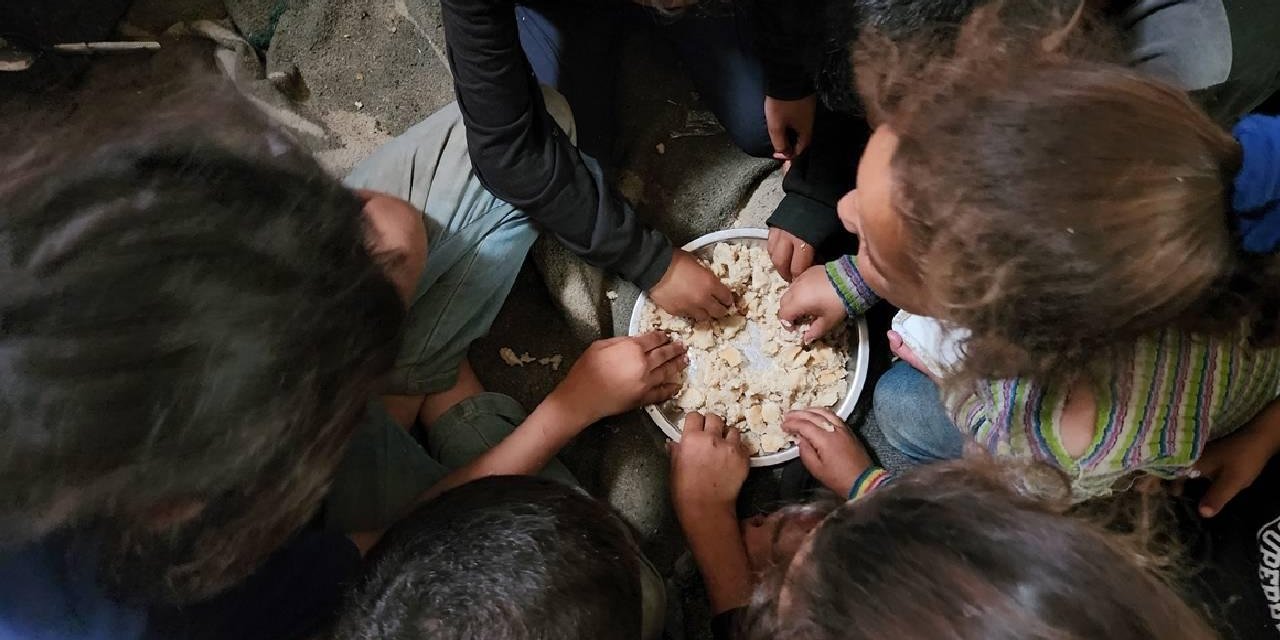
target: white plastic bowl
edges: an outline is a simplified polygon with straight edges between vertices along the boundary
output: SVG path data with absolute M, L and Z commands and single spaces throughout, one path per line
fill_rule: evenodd
M 868 330 L 864 318 L 857 318 L 850 332 L 850 359 L 848 365 L 850 387 L 834 412 L 846 421 L 853 411 L 865 385 L 869 359 Z M 728 241 L 766 243 L 768 235 L 768 229 L 747 228 L 722 230 L 705 235 L 685 245 L 683 249 L 705 258 L 706 248 L 716 243 Z M 668 416 L 656 405 L 647 405 L 644 410 L 669 439 L 679 442 L 682 430 L 673 421 L 674 416 Z M 799 453 L 798 447 L 793 446 L 773 454 L 752 456 L 750 464 L 753 468 L 780 464 L 798 457 Z M 643 291 L 635 303 L 629 325 L 629 336 L 640 335 L 645 329 L 642 322 L 643 312 L 649 301 Z

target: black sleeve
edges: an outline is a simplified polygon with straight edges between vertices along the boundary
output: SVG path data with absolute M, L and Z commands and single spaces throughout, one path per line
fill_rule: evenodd
M 815 122 L 813 142 L 805 153 L 795 159 L 783 181 L 784 197 L 766 224 L 790 232 L 824 253 L 839 252 L 848 247 L 850 240 L 836 214 L 836 203 L 855 186 L 857 164 L 871 132 L 865 121 L 860 117 L 832 112 L 820 107 Z
M 822 7 L 820 0 L 754 0 L 751 5 L 755 44 L 764 72 L 766 95 L 783 100 L 793 100 L 803 98 L 815 92 L 813 78 L 816 71 L 816 59 L 818 52 L 819 17 Z
M 740 635 L 739 631 L 740 617 L 745 608 L 739 608 L 731 609 L 718 614 L 712 618 L 711 625 L 712 635 L 715 640 L 733 640 Z
M 660 279 L 670 263 L 673 248 L 664 236 L 640 222 L 634 211 L 609 188 L 598 163 L 576 150 L 545 110 L 536 80 L 521 49 L 512 0 L 442 0 L 442 16 L 455 90 L 467 131 L 470 158 L 481 181 L 493 194 L 517 207 L 585 261 L 617 273 L 646 290 Z
M 146 640 L 181 638 L 192 640 L 304 640 L 312 637 L 334 622 L 342 607 L 345 594 L 361 571 L 361 556 L 355 545 L 345 535 L 319 530 L 306 530 L 272 555 L 254 574 L 238 585 L 207 601 L 183 606 L 153 608 L 149 613 Z
M 1202 519 L 1194 512 L 1209 483 L 1202 480 L 1188 483 L 1177 510 L 1182 535 L 1193 571 L 1187 582 L 1189 599 L 1208 614 L 1208 619 L 1226 640 L 1251 640 L 1280 639 L 1280 489 L 1280 457 L 1272 459 L 1252 485 L 1239 493 L 1214 518 Z

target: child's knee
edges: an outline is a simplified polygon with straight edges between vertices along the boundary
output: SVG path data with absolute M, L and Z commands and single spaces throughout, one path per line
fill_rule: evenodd
M 872 400 L 872 409 L 878 425 L 890 445 L 916 461 L 959 457 L 963 449 L 963 438 L 949 419 L 942 405 L 937 387 L 930 379 L 904 362 L 898 362 L 887 371 L 876 384 Z

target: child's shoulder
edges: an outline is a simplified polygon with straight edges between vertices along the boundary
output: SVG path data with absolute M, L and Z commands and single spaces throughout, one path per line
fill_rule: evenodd
M 990 450 L 997 453 L 1033 456 L 1064 468 L 1081 490 L 1094 491 L 1138 468 L 1168 476 L 1195 462 L 1207 441 L 1241 427 L 1280 393 L 1280 348 L 1255 348 L 1245 338 L 1208 336 L 1170 330 L 1147 335 L 1096 363 L 1089 373 L 1096 413 L 1094 436 L 1083 456 L 1069 455 L 1061 445 L 1060 420 L 1076 379 L 1044 381 L 1016 378 L 986 382 L 967 400 L 954 406 L 953 417 Z

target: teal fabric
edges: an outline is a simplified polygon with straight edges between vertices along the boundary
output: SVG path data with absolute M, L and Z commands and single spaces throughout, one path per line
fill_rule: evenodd
M 371 406 L 368 419 L 360 426 L 335 477 L 325 504 L 324 519 L 326 528 L 343 532 L 379 530 L 392 525 L 412 509 L 420 495 L 455 469 L 464 466 L 503 440 L 527 417 L 525 410 L 512 398 L 498 393 L 485 393 L 465 399 L 451 408 L 425 434 L 425 448 L 405 429 L 394 422 L 378 402 Z M 553 459 L 539 475 L 577 487 L 577 480 L 560 461 Z

